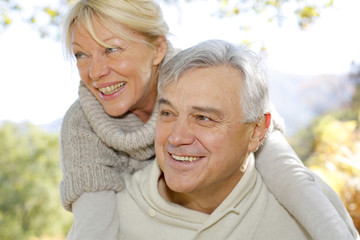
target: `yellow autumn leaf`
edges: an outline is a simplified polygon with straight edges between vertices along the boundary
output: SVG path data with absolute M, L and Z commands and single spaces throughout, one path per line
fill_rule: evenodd
M 220 3 L 221 8 L 222 7 L 226 7 L 228 4 L 228 0 L 221 0 Z
M 319 16 L 319 14 L 317 8 L 312 6 L 306 6 L 302 9 L 297 11 L 299 12 L 298 13 L 301 18 L 310 19 L 310 20 L 314 17 Z
M 4 13 L 2 14 L 3 20 L 3 22 L 5 26 L 11 24 L 12 21 L 6 13 Z
M 238 15 L 239 15 L 240 11 L 241 10 L 237 7 L 234 7 L 233 12 L 233 14 Z
M 59 13 L 57 10 L 52 9 L 48 7 L 46 7 L 45 9 L 44 7 L 44 11 L 52 18 L 50 19 L 53 19 L 60 14 Z
M 335 1 L 331 0 L 326 4 L 325 3 L 325 7 L 332 7 L 333 6 L 333 2 Z

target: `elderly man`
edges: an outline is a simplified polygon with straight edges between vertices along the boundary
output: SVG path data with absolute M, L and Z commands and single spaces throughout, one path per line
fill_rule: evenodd
M 155 144 L 156 160 L 143 170 L 132 175 L 124 175 L 126 189 L 117 194 L 120 221 L 119 238 L 124 239 L 249 239 L 311 239 L 310 235 L 298 222 L 274 197 L 268 189 L 255 167 L 254 153 L 265 138 L 271 120 L 267 82 L 263 72 L 259 69 L 257 57 L 250 52 L 226 42 L 218 40 L 211 40 L 195 46 L 178 54 L 164 66 L 160 75 L 158 109 L 159 115 L 157 120 Z M 356 232 L 349 216 L 338 199 L 329 193 L 328 197 L 340 214 L 355 237 Z

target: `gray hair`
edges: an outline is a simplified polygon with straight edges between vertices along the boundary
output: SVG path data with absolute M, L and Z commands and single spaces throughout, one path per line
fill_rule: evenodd
M 193 69 L 200 68 L 204 68 L 218 66 L 229 66 L 241 72 L 242 78 L 238 80 L 243 82 L 243 89 L 239 89 L 241 92 L 241 104 L 244 117 L 244 122 L 249 123 L 258 121 L 263 118 L 265 113 L 270 113 L 270 104 L 267 79 L 264 66 L 261 60 L 256 54 L 242 46 L 237 46 L 229 42 L 221 40 L 208 40 L 180 52 L 167 62 L 161 69 L 159 74 L 158 91 L 160 95 L 165 87 L 172 83 L 176 83 L 183 74 Z

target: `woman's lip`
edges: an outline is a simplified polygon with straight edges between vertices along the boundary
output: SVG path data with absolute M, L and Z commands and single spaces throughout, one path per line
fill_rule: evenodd
M 116 81 L 114 82 L 103 82 L 105 83 L 94 82 L 93 86 L 97 89 L 103 88 L 114 85 L 121 83 L 127 83 L 124 81 Z
M 111 100 L 117 96 L 119 94 L 124 91 L 125 87 L 126 87 L 126 83 L 125 82 L 121 82 L 125 84 L 122 85 L 117 87 L 119 87 L 120 88 L 112 90 L 115 91 L 109 94 L 106 94 L 103 92 L 99 90 L 101 89 L 97 89 L 99 93 L 99 95 L 102 99 L 107 100 Z

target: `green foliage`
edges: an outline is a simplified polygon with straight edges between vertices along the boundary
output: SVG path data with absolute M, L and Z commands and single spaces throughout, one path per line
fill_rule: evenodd
M 357 66 L 357 72 L 349 76 L 351 80 L 355 82 L 355 91 L 351 100 L 348 108 L 341 109 L 325 114 L 314 120 L 310 126 L 300 132 L 295 138 L 290 140 L 290 142 L 296 151 L 307 166 L 323 178 L 340 196 L 352 217 L 356 227 L 360 232 L 360 108 L 358 99 L 360 95 L 360 66 Z
M 360 232 L 360 145 L 360 109 L 354 110 L 357 119 L 351 120 L 338 120 L 335 115 L 329 114 L 320 118 L 317 124 L 313 129 L 315 138 L 314 145 L 314 151 L 310 156 L 306 162 L 307 166 L 322 177 L 325 181 L 337 191 L 352 217 L 356 227 Z
M 34 126 L 27 124 L 21 124 L 17 125 L 6 121 L 0 128 L 0 183 L 0 239 L 28 239 L 32 236 L 55 235 L 61 236 L 69 230 L 71 215 L 66 213 L 61 206 L 60 201 L 58 185 L 61 178 L 61 173 L 59 165 L 58 135 L 44 133 Z

